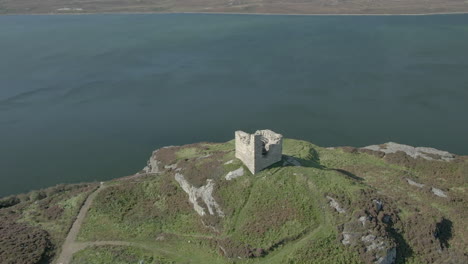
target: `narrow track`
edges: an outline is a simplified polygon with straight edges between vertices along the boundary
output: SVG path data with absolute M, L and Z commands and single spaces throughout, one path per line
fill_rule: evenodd
M 87 246 L 86 243 L 81 243 L 75 242 L 80 229 L 86 215 L 93 201 L 99 192 L 106 188 L 102 182 L 96 191 L 90 194 L 81 208 L 78 215 L 69 232 L 62 246 L 62 250 L 56 262 L 56 263 L 61 264 L 68 264 L 70 261 L 74 253 L 82 249 Z

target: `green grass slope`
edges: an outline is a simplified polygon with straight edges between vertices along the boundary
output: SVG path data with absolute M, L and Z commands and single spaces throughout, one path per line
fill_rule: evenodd
M 383 155 L 349 147 L 330 149 L 322 148 L 305 141 L 284 139 L 284 160 L 295 159 L 302 166 L 293 166 L 282 161 L 253 176 L 244 168 L 244 175 L 229 181 L 224 178 L 226 174 L 243 166 L 234 156 L 234 141 L 219 144 L 203 143 L 159 149 L 152 157 L 158 164 L 159 172 L 118 179 L 107 183 L 108 187 L 100 192 L 94 201 L 78 236 L 79 242 L 112 241 L 126 241 L 132 246 L 104 245 L 89 247 L 75 254 L 72 263 L 385 263 L 384 256 L 395 254 L 394 263 L 464 263 L 467 259 L 467 237 L 466 218 L 468 159 L 461 156 L 450 162 L 413 159 L 401 153 Z M 206 214 L 201 215 L 196 212 L 188 195 L 176 179 L 175 174 L 181 174 L 192 188 L 202 191 L 212 185 L 211 196 L 222 212 L 209 213 L 210 207 L 201 196 L 195 197 L 197 203 Z M 438 197 L 431 191 L 433 187 L 444 191 L 448 197 Z M 345 211 L 340 213 L 329 204 L 332 198 Z M 408 184 L 408 179 L 425 185 L 421 188 Z
M 46 263 L 53 262 L 56 255 L 60 250 L 63 242 L 83 203 L 90 193 L 96 189 L 98 185 L 95 183 L 87 183 L 85 184 L 77 184 L 59 185 L 45 189 L 33 191 L 27 194 L 13 195 L 0 199 L 0 263 Z
M 73 255 L 72 263 L 326 263 L 468 263 L 467 195 L 468 179 L 468 157 L 460 156 L 449 162 L 437 160 L 414 159 L 402 152 L 389 154 L 351 147 L 323 148 L 305 141 L 284 139 L 283 160 L 253 176 L 234 155 L 234 142 L 219 143 L 201 143 L 160 149 L 154 152 L 147 168 L 151 173 L 142 172 L 136 175 L 106 182 L 94 200 L 80 229 L 77 242 L 86 247 Z M 0 199 L 0 263 L 53 263 L 67 233 L 86 198 L 99 186 L 95 183 L 88 184 L 64 185 Z M 228 172 L 244 168 L 244 175 L 231 180 L 225 178 Z

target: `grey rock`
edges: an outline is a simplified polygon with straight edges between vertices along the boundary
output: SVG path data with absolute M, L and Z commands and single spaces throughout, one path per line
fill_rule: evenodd
M 411 180 L 411 179 L 406 178 L 406 179 L 408 183 L 409 184 L 413 186 L 415 186 L 419 188 L 422 188 L 426 185 L 422 184 L 421 184 Z
M 443 191 L 437 188 L 432 187 L 431 190 L 433 193 L 435 195 L 439 197 L 446 198 L 448 197 Z
M 224 214 L 219 205 L 215 200 L 212 195 L 214 186 L 214 182 L 210 179 L 207 180 L 207 184 L 198 188 L 190 185 L 182 174 L 176 172 L 175 178 L 182 188 L 189 196 L 189 200 L 193 205 L 196 212 L 201 216 L 205 215 L 206 213 L 204 208 L 198 204 L 199 197 L 206 205 L 208 209 L 209 214 L 212 215 L 219 214 L 217 215 L 224 218 Z
M 448 152 L 427 147 L 413 147 L 408 145 L 400 144 L 392 142 L 389 142 L 382 145 L 373 145 L 364 147 L 361 149 L 366 149 L 375 151 L 379 151 L 383 152 L 387 154 L 391 153 L 395 153 L 399 151 L 405 152 L 409 156 L 413 158 L 422 158 L 428 160 L 436 160 L 451 161 L 455 159 L 455 155 Z M 439 158 L 434 159 L 434 156 Z
M 326 197 L 329 201 L 329 203 L 330 207 L 334 208 L 337 212 L 341 213 L 345 213 L 346 211 L 347 210 L 343 209 L 335 199 L 329 196 L 326 196 Z
M 225 177 L 226 180 L 231 180 L 244 175 L 244 168 L 242 167 L 239 168 L 233 171 L 230 171 Z
M 159 163 L 160 163 L 156 158 L 156 154 L 158 151 L 159 150 L 155 150 L 152 154 L 150 158 L 147 162 L 147 166 L 144 167 L 143 170 L 146 173 L 158 173 L 159 171 Z
M 383 208 L 383 202 L 379 200 L 374 199 L 373 202 L 376 206 L 377 207 L 377 211 L 381 211 Z
M 365 225 L 367 221 L 367 217 L 365 216 L 360 216 L 362 217 L 358 218 L 358 221 L 361 222 L 362 226 L 366 226 Z
M 343 245 L 347 245 L 351 244 L 351 236 L 353 236 L 349 233 L 346 233 L 344 232 L 342 233 L 343 237 L 342 241 L 341 241 Z
M 164 168 L 167 169 L 176 169 L 177 168 L 177 164 L 172 164 L 170 165 L 165 165 Z

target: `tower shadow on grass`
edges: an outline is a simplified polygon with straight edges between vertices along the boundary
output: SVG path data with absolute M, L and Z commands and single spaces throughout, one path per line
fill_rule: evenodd
M 327 170 L 332 170 L 338 172 L 340 174 L 345 176 L 350 179 L 358 181 L 363 181 L 364 179 L 350 172 L 343 169 L 340 169 L 330 168 Z
M 322 170 L 329 170 L 334 171 L 342 175 L 351 180 L 356 181 L 362 182 L 364 179 L 350 172 L 343 169 L 337 168 L 328 168 L 320 163 L 320 158 L 319 154 L 315 149 L 311 148 L 308 154 L 309 159 L 300 158 L 288 155 L 282 155 L 282 159 L 277 163 L 273 164 L 268 168 L 273 169 L 279 169 L 286 166 L 299 166 L 319 169 Z

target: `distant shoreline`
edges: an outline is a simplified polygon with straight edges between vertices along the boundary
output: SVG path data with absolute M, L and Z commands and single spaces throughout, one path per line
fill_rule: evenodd
M 98 12 L 94 13 L 88 12 L 64 12 L 62 13 L 58 12 L 56 13 L 22 13 L 0 14 L 0 16 L 44 16 L 67 15 L 141 15 L 158 14 L 162 15 L 181 14 L 193 14 L 216 15 L 240 15 L 263 16 L 425 16 L 448 15 L 464 15 L 468 14 L 468 12 L 445 12 L 423 13 L 318 13 L 314 14 L 290 13 L 253 13 L 231 12 Z

